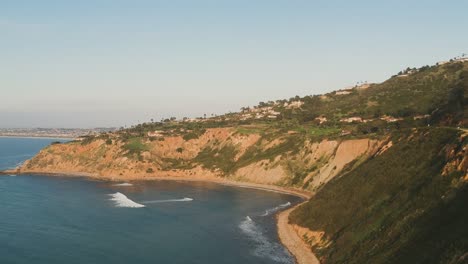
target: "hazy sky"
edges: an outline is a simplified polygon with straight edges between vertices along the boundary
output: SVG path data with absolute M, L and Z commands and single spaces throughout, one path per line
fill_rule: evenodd
M 42 1 L 0 0 L 0 127 L 75 127 L 120 126 L 171 116 L 179 117 L 236 111 L 242 106 L 254 105 L 259 102 L 327 92 L 351 85 L 358 81 L 380 82 L 405 67 L 431 64 L 468 52 L 467 15 L 468 1 L 324 1 L 266 0 L 160 1 L 98 0 Z

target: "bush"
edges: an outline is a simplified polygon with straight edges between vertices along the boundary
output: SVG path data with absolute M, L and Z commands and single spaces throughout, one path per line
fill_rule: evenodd
M 143 143 L 141 138 L 137 137 L 135 138 L 130 138 L 127 143 L 122 147 L 127 150 L 128 150 L 128 154 L 132 155 L 133 154 L 141 155 L 141 152 L 146 151 L 149 149 L 148 146 Z
M 204 129 L 199 129 L 195 130 L 184 135 L 183 138 L 186 141 L 188 141 L 192 139 L 198 139 L 201 135 L 205 133 L 206 130 Z

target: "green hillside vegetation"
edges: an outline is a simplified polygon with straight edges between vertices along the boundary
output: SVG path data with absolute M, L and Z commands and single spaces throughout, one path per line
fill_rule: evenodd
M 291 180 L 288 184 L 300 186 L 301 181 L 316 167 L 304 167 L 301 162 L 289 161 L 295 156 L 288 153 L 296 153 L 304 142 L 319 142 L 325 139 L 339 141 L 348 139 L 367 138 L 383 140 L 393 133 L 410 128 L 433 126 L 465 126 L 466 122 L 465 106 L 468 94 L 468 62 L 453 62 L 442 65 L 427 66 L 416 69 L 408 69 L 382 83 L 355 87 L 326 94 L 301 97 L 297 96 L 286 100 L 263 102 L 253 108 L 243 107 L 240 112 L 202 118 L 177 120 L 173 118 L 164 119 L 159 122 L 153 121 L 122 129 L 115 133 L 85 137 L 81 144 L 86 145 L 97 139 L 104 139 L 108 145 L 119 143 L 127 158 L 142 161 L 141 153 L 146 152 L 149 141 L 163 140 L 167 137 L 180 136 L 187 142 L 200 138 L 209 128 L 230 127 L 240 135 L 258 135 L 262 138 L 241 156 L 237 157 L 238 150 L 233 142 L 228 140 L 228 144 L 222 146 L 211 143 L 192 160 L 184 160 L 180 158 L 164 158 L 157 163 L 165 170 L 193 168 L 198 165 L 211 170 L 218 170 L 227 176 L 236 172 L 239 168 L 265 160 L 271 161 L 279 156 L 290 172 Z M 282 143 L 270 149 L 265 149 L 265 142 L 282 138 Z M 342 121 L 346 118 L 357 118 L 352 122 Z M 177 153 L 182 153 L 184 149 L 179 149 Z
M 339 136 L 341 130 L 349 130 L 356 136 L 376 133 L 384 134 L 399 128 L 433 125 L 464 126 L 467 120 L 465 105 L 468 99 L 468 62 L 454 62 L 441 65 L 425 66 L 418 69 L 413 69 L 406 74 L 396 75 L 381 84 L 371 84 L 366 87 L 358 86 L 345 90 L 346 94 L 341 94 L 334 92 L 322 95 L 316 95 L 301 97 L 297 96 L 286 100 L 263 102 L 252 108 L 242 108 L 241 112 L 192 120 L 185 118 L 179 122 L 174 118 L 164 119 L 159 122 L 150 122 L 137 125 L 126 129 L 122 129 L 119 133 L 122 137 L 145 136 L 147 132 L 158 130 L 171 135 L 182 135 L 187 140 L 199 137 L 207 128 L 226 127 L 239 127 L 239 133 L 262 133 L 265 129 L 274 128 L 282 132 L 293 130 L 310 134 L 318 139 L 331 136 Z M 366 123 L 355 122 L 347 123 L 339 120 L 351 117 L 361 117 Z M 398 118 L 398 122 L 388 122 L 382 119 L 386 116 Z M 319 125 L 316 117 L 324 117 L 328 120 Z M 284 106 L 296 102 L 301 102 L 302 106 L 294 107 Z M 271 111 L 275 112 L 275 118 L 267 117 Z M 262 113 L 257 118 L 256 113 Z M 428 115 L 423 118 L 417 118 L 424 115 Z
M 331 181 L 308 202 L 292 213 L 290 221 L 313 230 L 325 231 L 326 238 L 331 244 L 323 248 L 315 247 L 314 252 L 326 263 L 462 263 L 454 261 L 466 254 L 468 243 L 468 212 L 466 208 L 468 189 L 465 182 L 461 178 L 464 172 L 454 171 L 448 175 L 442 175 L 442 169 L 451 158 L 448 153 L 460 151 L 466 144 L 466 139 L 460 141 L 459 130 L 447 128 L 434 128 L 402 131 L 393 135 L 392 140 L 396 144 L 384 153 L 365 162 L 349 173 Z
M 385 115 L 404 118 L 411 117 L 416 115 L 433 114 L 443 108 L 456 103 L 456 107 L 451 109 L 454 113 L 464 110 L 459 107 L 466 103 L 468 84 L 468 63 L 457 62 L 442 65 L 426 66 L 406 76 L 395 76 L 380 84 L 371 84 L 369 88 L 361 89 L 355 87 L 349 90 L 349 94 L 339 95 L 335 92 L 330 93 L 323 96 L 307 96 L 299 100 L 304 102 L 300 110 L 294 109 L 283 109 L 282 118 L 296 118 L 302 122 L 312 121 L 317 116 L 322 115 L 335 122 L 344 117 L 359 116 L 365 118 L 375 118 Z M 282 106 L 277 108 L 281 110 Z

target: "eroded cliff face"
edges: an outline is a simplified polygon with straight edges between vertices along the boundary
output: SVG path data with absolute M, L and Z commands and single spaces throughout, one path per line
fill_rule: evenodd
M 341 140 L 325 140 L 314 142 L 301 138 L 297 135 L 288 135 L 266 136 L 254 133 L 246 134 L 240 133 L 234 128 L 215 128 L 207 130 L 197 138 L 186 140 L 181 136 L 167 136 L 156 139 L 145 137 L 128 140 L 124 140 L 116 136 L 105 139 L 96 139 L 87 143 L 76 141 L 64 144 L 51 145 L 43 149 L 33 158 L 25 163 L 19 170 L 24 173 L 31 172 L 77 174 L 84 173 L 90 176 L 122 180 L 168 177 L 177 177 L 201 179 L 227 178 L 233 180 L 282 186 L 290 186 L 311 191 L 315 190 L 345 170 L 351 170 L 353 166 L 376 154 L 384 146 L 388 146 L 388 142 L 368 139 Z

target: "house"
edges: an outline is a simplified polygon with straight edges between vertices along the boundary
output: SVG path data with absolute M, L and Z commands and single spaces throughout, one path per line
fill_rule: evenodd
M 413 117 L 414 121 L 415 120 L 425 119 L 430 117 L 431 116 L 427 114 L 425 115 L 418 115 Z
M 301 101 L 292 101 L 292 102 L 288 104 L 289 103 L 285 103 L 284 106 L 286 108 L 292 109 L 293 108 L 299 108 L 305 103 Z
M 395 122 L 403 120 L 403 118 L 396 118 L 391 116 L 387 116 L 385 115 L 380 118 L 380 119 L 387 122 Z
M 340 119 L 340 122 L 345 122 L 349 123 L 356 122 L 363 122 L 363 121 L 362 117 L 351 117 L 347 118 L 344 118 Z
M 352 134 L 351 133 L 351 131 L 347 130 L 342 130 L 340 134 L 340 136 L 344 136 Z
M 327 122 L 327 118 L 324 116 L 320 116 L 314 119 L 320 122 L 319 123 L 319 124 L 323 124 L 323 123 Z
M 339 90 L 341 91 L 336 91 L 335 95 L 336 94 L 337 95 L 347 95 L 351 93 L 351 91 L 349 90 Z
M 163 133 L 165 132 L 158 130 L 154 131 L 149 131 L 147 134 L 148 137 L 159 137 L 163 136 Z

